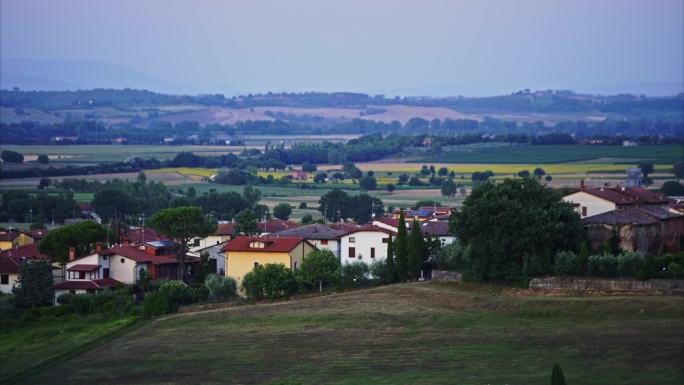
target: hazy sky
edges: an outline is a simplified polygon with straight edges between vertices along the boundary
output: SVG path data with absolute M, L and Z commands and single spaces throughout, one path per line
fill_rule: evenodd
M 1 55 L 6 58 L 42 58 L 99 61 L 124 65 L 176 85 L 199 91 L 223 91 L 231 89 L 246 92 L 277 90 L 303 91 L 312 90 L 384 91 L 411 89 L 456 89 L 465 94 L 505 93 L 518 89 L 575 88 L 646 82 L 684 83 L 684 9 L 682 0 L 419 0 L 412 1 L 390 0 L 274 0 L 270 1 L 76 0 L 1 0 Z

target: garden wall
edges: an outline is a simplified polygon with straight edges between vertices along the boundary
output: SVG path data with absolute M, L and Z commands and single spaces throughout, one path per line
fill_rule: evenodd
M 530 289 L 555 289 L 585 291 L 654 291 L 677 292 L 684 292 L 684 280 L 666 279 L 653 279 L 646 281 L 611 279 L 585 278 L 571 278 L 549 277 L 547 278 L 535 278 L 530 281 L 529 286 Z

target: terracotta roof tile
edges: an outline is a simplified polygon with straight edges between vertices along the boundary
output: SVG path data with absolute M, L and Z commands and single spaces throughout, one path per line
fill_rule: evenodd
M 289 252 L 302 242 L 305 240 L 300 237 L 249 237 L 239 236 L 226 243 L 222 250 L 227 252 L 236 251 L 270 252 Z M 254 242 L 260 242 L 264 244 L 264 247 L 260 248 L 256 247 L 249 247 Z

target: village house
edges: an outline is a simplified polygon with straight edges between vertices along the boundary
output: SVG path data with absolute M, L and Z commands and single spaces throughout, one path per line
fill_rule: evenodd
M 402 210 L 406 221 L 417 221 L 440 220 L 446 220 L 454 210 L 454 207 L 448 206 L 421 206 L 414 210 L 412 209 L 403 210 L 398 208 L 393 211 L 392 218 L 399 219 Z
M 579 190 L 563 197 L 564 201 L 572 203 L 582 218 L 589 217 L 596 215 L 623 208 L 648 205 L 665 207 L 673 201 L 661 194 L 637 187 L 618 187 L 583 187 Z
M 18 275 L 22 264 L 28 261 L 37 260 L 46 260 L 49 258 L 37 250 L 37 244 L 27 244 L 29 245 L 19 246 L 0 252 L 0 293 L 11 293 L 18 279 Z
M 680 251 L 682 239 L 684 235 L 684 215 L 672 210 L 652 205 L 645 205 L 641 206 L 629 206 L 587 217 L 582 219 L 582 223 L 587 230 L 591 243 L 592 249 L 596 250 L 608 243 L 609 239 L 616 232 L 620 240 L 620 249 L 627 251 L 636 251 L 644 253 L 659 254 L 670 252 L 672 253 Z
M 353 225 L 347 227 L 331 225 L 317 224 L 310 224 L 310 225 L 298 227 L 270 234 L 275 237 L 294 237 L 303 238 L 315 246 L 318 250 L 330 250 L 338 259 L 340 255 L 340 237 L 348 232 L 348 227 L 356 227 Z
M 98 243 L 95 253 L 77 259 L 72 248 L 69 253 L 69 260 L 65 267 L 66 276 L 64 281 L 54 285 L 56 297 L 65 292 L 76 293 L 92 293 L 96 291 L 117 286 L 121 284 L 132 284 L 138 281 L 142 269 L 148 271 L 153 279 L 178 279 L 178 263 L 173 256 L 155 255 L 132 246 L 118 245 L 102 250 Z M 188 269 L 191 264 L 198 262 L 193 258 L 188 258 Z
M 431 221 L 425 221 L 419 222 L 421 227 L 421 231 L 424 235 L 438 238 L 443 246 L 453 243 L 456 239 L 455 235 L 450 233 L 447 221 L 429 220 Z M 399 219 L 391 217 L 381 217 L 373 220 L 373 225 L 390 231 L 397 234 L 399 226 Z M 407 230 L 410 230 L 416 221 L 405 221 Z
M 390 235 L 394 235 L 391 231 L 374 225 L 369 224 L 367 225 L 359 226 L 346 232 L 345 234 L 339 237 L 340 241 L 340 260 L 342 264 L 348 264 L 353 262 L 360 261 L 370 265 L 374 262 L 384 260 L 387 256 L 387 248 Z
M 22 246 L 34 243 L 34 239 L 29 235 L 23 232 L 12 230 L 0 230 L 0 251 L 14 248 L 18 246 Z
M 226 268 L 225 275 L 236 280 L 238 287 L 240 287 L 243 279 L 246 274 L 253 270 L 255 266 L 269 264 L 281 264 L 295 271 L 301 264 L 304 257 L 310 252 L 315 249 L 315 246 L 301 237 L 251 237 L 239 236 L 226 243 L 223 249 L 225 256 L 225 264 Z
M 190 251 L 195 252 L 220 244 L 227 242 L 231 239 L 235 228 L 235 224 L 231 222 L 226 223 L 222 223 L 218 224 L 217 229 L 214 234 L 212 234 L 204 238 L 195 238 L 190 241 Z

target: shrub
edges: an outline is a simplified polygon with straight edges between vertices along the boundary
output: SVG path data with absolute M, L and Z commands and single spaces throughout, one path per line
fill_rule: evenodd
M 61 305 L 68 305 L 70 302 L 73 296 L 77 295 L 75 294 L 67 293 L 63 293 L 57 297 L 57 303 Z
M 355 262 L 343 265 L 341 269 L 341 286 L 345 288 L 358 287 L 362 287 L 367 285 L 368 281 L 369 268 L 368 265 L 360 261 Z
M 202 286 L 191 288 L 191 290 L 193 297 L 193 302 L 200 302 L 207 301 L 209 298 L 210 293 L 208 288 L 206 286 L 202 285 Z
M 181 305 L 189 304 L 194 302 L 194 297 L 192 291 L 188 285 L 183 282 L 174 280 L 163 283 L 160 287 L 158 291 L 168 296 L 169 300 L 173 303 L 176 308 Z
M 68 306 L 75 313 L 83 315 L 86 314 L 91 313 L 93 310 L 94 299 L 93 301 L 94 296 L 87 294 L 75 294 L 70 298 Z
M 378 282 L 382 283 L 386 282 L 387 272 L 387 265 L 386 260 L 379 260 L 374 262 L 369 266 L 370 273 L 374 280 L 378 281 Z
M 147 317 L 151 317 L 176 312 L 177 307 L 168 294 L 161 291 L 154 291 L 146 294 L 141 306 L 142 308 L 142 314 Z
M 242 285 L 248 298 L 254 299 L 288 297 L 297 291 L 297 282 L 293 272 L 288 268 L 280 264 L 267 264 L 257 266 L 243 278 Z
M 617 256 L 617 264 L 619 275 L 622 277 L 630 277 L 634 276 L 645 263 L 645 258 L 643 254 L 638 252 L 624 252 Z
M 236 283 L 234 279 L 213 274 L 207 277 L 204 284 L 208 291 L 208 299 L 215 301 L 221 301 L 230 299 L 236 297 L 237 291 Z
M 589 274 L 593 276 L 608 277 L 612 277 L 616 276 L 617 272 L 617 260 L 613 255 L 606 253 L 603 254 L 590 256 L 588 262 L 588 270 Z
M 458 271 L 467 268 L 467 265 L 465 257 L 465 248 L 458 243 L 454 242 L 439 249 L 434 255 L 433 262 L 435 269 L 440 270 Z
M 572 275 L 576 274 L 577 270 L 577 257 L 574 253 L 570 252 L 559 252 L 555 258 L 554 271 L 556 275 Z
M 6 317 L 10 317 L 16 314 L 18 311 L 15 306 L 15 296 L 12 294 L 6 294 L 0 293 L 0 318 Z
M 112 316 L 117 315 L 125 315 L 134 313 L 136 310 L 135 304 L 133 302 L 132 297 L 127 290 L 120 290 L 114 291 L 110 290 L 106 290 L 96 294 L 92 300 L 91 312 L 103 314 Z

